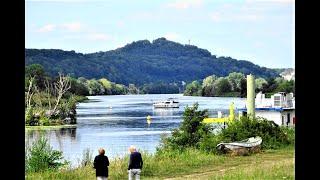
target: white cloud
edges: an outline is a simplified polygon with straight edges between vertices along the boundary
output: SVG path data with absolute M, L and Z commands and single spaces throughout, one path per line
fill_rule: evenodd
M 43 32 L 41 33 L 49 32 L 53 31 L 56 27 L 56 25 L 52 24 L 48 24 L 46 25 L 45 25 L 38 29 L 37 32 Z
M 164 36 L 166 39 L 174 41 L 179 39 L 180 37 L 180 35 L 176 33 L 170 32 L 164 35 Z
M 82 30 L 83 26 L 80 22 L 74 22 L 70 23 L 62 24 L 61 26 L 67 30 L 73 32 L 77 32 L 81 30 Z
M 93 34 L 88 34 L 87 37 L 88 40 L 99 41 L 111 40 L 110 39 L 112 38 L 108 35 L 103 33 L 91 33 Z
M 186 9 L 194 7 L 201 7 L 203 5 L 203 1 L 201 0 L 178 0 L 172 3 L 167 4 L 167 7 L 178 9 Z

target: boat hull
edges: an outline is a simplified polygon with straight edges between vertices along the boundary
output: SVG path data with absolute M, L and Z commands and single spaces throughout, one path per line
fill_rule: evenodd
M 218 149 L 225 149 L 225 148 L 230 150 L 234 150 L 242 148 L 253 148 L 261 145 L 262 141 L 263 140 L 259 137 L 254 137 L 256 138 L 250 138 L 246 140 L 238 142 L 224 143 L 219 143 L 217 146 Z
M 154 104 L 154 108 L 179 108 L 179 104 Z

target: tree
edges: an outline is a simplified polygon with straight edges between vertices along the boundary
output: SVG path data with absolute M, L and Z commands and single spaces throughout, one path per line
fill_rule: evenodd
M 87 86 L 89 90 L 89 94 L 92 95 L 100 95 L 104 94 L 104 90 L 105 91 L 103 86 L 96 80 L 94 79 L 90 79 L 92 80 L 88 80 Z
M 87 79 L 83 77 L 79 77 L 78 80 L 80 83 L 85 85 L 86 84 L 88 80 Z
M 291 93 L 291 92 L 295 93 L 295 84 L 293 80 L 288 81 L 284 80 L 286 81 L 282 81 L 278 86 L 276 90 L 278 92 L 282 92 Z
M 270 93 L 275 92 L 278 86 L 278 84 L 275 80 L 274 78 L 271 78 L 267 79 L 267 84 L 263 84 L 262 87 L 262 93 Z
M 231 91 L 231 86 L 227 78 L 221 77 L 219 78 L 215 81 L 214 86 L 216 90 L 215 91 L 216 93 L 215 94 L 219 96 Z
M 80 83 L 82 82 L 78 79 L 74 79 L 76 78 L 69 77 L 70 85 L 71 83 L 71 88 L 69 89 L 69 93 L 70 92 L 76 95 L 86 96 L 89 95 L 89 90 L 84 83 Z
M 169 84 L 161 82 L 156 82 L 158 83 L 154 83 L 144 84 L 142 87 L 142 92 L 146 94 L 170 94 L 179 93 L 179 87 L 174 83 Z
M 30 65 L 25 67 L 25 77 L 28 78 L 33 77 L 35 81 L 34 83 L 41 89 L 45 89 L 44 82 L 47 77 L 46 76 L 46 74 L 43 66 L 39 64 L 32 64 Z
M 255 82 L 256 90 L 257 92 L 262 91 L 264 85 L 267 85 L 268 82 L 263 78 L 258 78 L 254 80 L 256 81 Z
M 204 79 L 202 85 L 202 96 L 214 96 L 215 91 L 214 90 L 214 82 L 216 81 L 217 77 L 214 75 L 210 76 L 209 76 Z
M 127 89 L 124 85 L 112 83 L 112 94 L 115 95 L 126 94 L 128 90 Z
M 240 90 L 241 88 L 240 93 L 240 97 L 246 97 L 247 95 L 247 80 L 246 79 L 242 79 L 241 81 L 240 88 L 241 86 Z
M 102 84 L 103 88 L 104 86 L 105 92 L 104 93 L 108 95 L 111 95 L 112 93 L 112 83 L 108 80 L 106 78 L 102 78 L 102 79 L 97 80 Z
M 54 87 L 57 94 L 57 96 L 56 103 L 54 107 L 53 112 L 55 112 L 63 95 L 71 88 L 71 84 L 70 83 L 69 78 L 60 73 L 59 72 L 59 77 L 58 81 L 54 83 Z
M 139 92 L 138 88 L 133 84 L 129 84 L 128 90 L 129 94 L 138 94 Z
M 27 91 L 25 95 L 26 100 L 25 101 L 26 105 L 26 109 L 29 109 L 27 108 L 31 107 L 31 103 L 32 97 L 34 93 L 34 89 L 33 91 L 35 85 L 34 84 L 34 77 L 31 77 L 27 80 L 29 80 L 27 86 L 28 84 L 28 88 Z
M 245 80 L 245 78 L 244 74 L 235 72 L 233 72 L 229 74 L 227 78 L 228 78 L 229 81 L 231 86 L 231 90 L 235 92 L 239 92 L 241 88 L 241 82 L 244 78 Z
M 198 81 L 194 81 L 191 83 L 187 84 L 186 89 L 184 94 L 188 96 L 197 96 L 201 95 L 201 89 L 202 91 L 201 85 Z
M 203 137 L 207 136 L 210 132 L 210 128 L 211 127 L 206 124 L 202 123 L 203 119 L 207 117 L 208 117 L 208 111 L 206 110 L 198 110 L 198 103 L 194 103 L 192 107 L 186 107 L 184 112 L 183 115 L 183 121 L 178 129 L 175 129 L 172 134 L 172 136 L 167 139 L 167 144 L 164 144 L 164 146 L 168 146 L 175 149 L 175 148 L 182 149 L 188 147 L 198 147 L 199 143 Z

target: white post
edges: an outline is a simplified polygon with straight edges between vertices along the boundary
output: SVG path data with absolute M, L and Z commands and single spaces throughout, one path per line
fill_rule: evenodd
M 251 75 L 247 75 L 247 116 L 250 117 L 254 118 L 255 116 L 255 81 L 254 76 L 250 74 Z

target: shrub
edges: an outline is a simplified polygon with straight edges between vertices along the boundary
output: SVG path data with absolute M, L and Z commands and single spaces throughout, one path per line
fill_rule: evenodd
M 40 116 L 40 117 L 39 121 L 40 125 L 45 126 L 49 126 L 50 124 L 49 118 L 45 116 Z
M 26 157 L 26 171 L 29 172 L 37 172 L 47 170 L 52 170 L 57 169 L 62 166 L 68 164 L 68 162 L 67 161 L 61 162 L 63 159 L 62 153 L 61 151 L 53 150 L 52 149 L 48 143 L 48 141 L 45 137 L 41 137 L 36 141 L 34 142 L 30 148 L 27 148 Z
M 216 148 L 217 144 L 224 142 L 229 142 L 240 141 L 252 137 L 260 136 L 262 139 L 262 143 L 261 147 L 265 149 L 277 149 L 281 147 L 294 144 L 294 128 L 280 127 L 272 121 L 262 118 L 250 118 L 244 117 L 229 124 L 228 127 L 217 132 L 213 132 L 214 128 L 210 128 L 208 124 L 201 123 L 204 118 L 207 117 L 207 110 L 199 111 L 198 108 L 198 104 L 194 104 L 193 107 L 186 107 L 183 117 L 184 120 L 179 128 L 173 131 L 171 136 L 165 137 L 161 137 L 161 143 L 156 152 L 162 152 L 166 150 L 182 150 L 189 147 L 195 148 L 210 153 L 219 153 Z
M 93 160 L 92 153 L 91 153 L 89 148 L 86 148 L 83 152 L 82 156 L 81 165 L 81 166 L 85 166 L 92 165 Z
M 180 127 L 172 132 L 172 136 L 162 140 L 163 145 L 161 145 L 165 148 L 182 149 L 188 147 L 198 147 L 199 145 L 199 141 L 205 136 L 209 134 L 210 130 L 209 126 L 206 124 L 201 123 L 203 119 L 203 118 L 208 117 L 208 113 L 207 110 L 198 110 L 198 103 L 196 103 L 191 107 L 186 107 L 184 112 L 183 115 L 183 121 Z
M 31 125 L 34 120 L 33 112 L 33 108 L 31 107 L 30 107 L 26 109 L 25 114 L 25 122 L 27 125 Z
M 228 142 L 238 141 L 251 137 L 260 136 L 262 139 L 262 148 L 271 149 L 276 149 L 280 147 L 280 146 L 287 145 L 291 144 L 290 139 L 287 133 L 278 125 L 272 121 L 270 121 L 264 118 L 259 118 L 259 117 L 252 119 L 253 118 L 242 117 L 241 119 L 230 124 L 229 124 L 227 128 L 222 130 L 221 132 L 222 138 L 223 136 L 223 141 Z
M 222 140 L 223 142 L 223 136 L 222 138 L 221 134 L 210 134 L 207 136 L 203 137 L 199 143 L 199 149 L 202 151 L 210 153 L 219 153 L 219 152 L 216 147 L 218 143 L 219 144 Z

